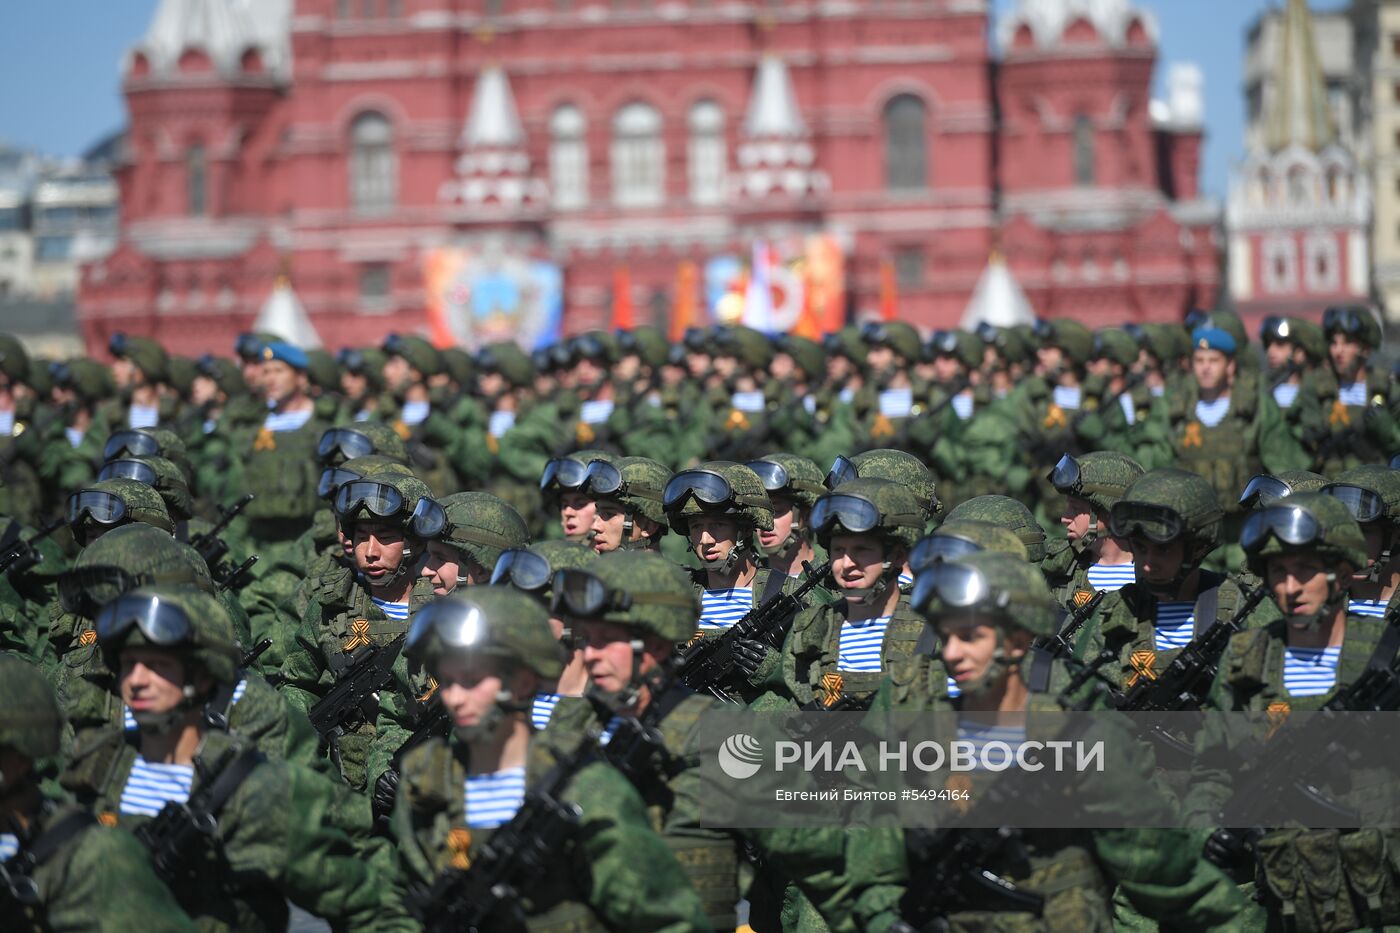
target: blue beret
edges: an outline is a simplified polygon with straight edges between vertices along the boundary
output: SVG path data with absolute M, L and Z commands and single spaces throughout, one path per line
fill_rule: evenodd
M 306 353 L 300 348 L 282 341 L 272 341 L 265 345 L 262 352 L 263 361 L 281 361 L 298 370 L 304 371 L 308 365 L 308 358 Z
M 1215 327 L 1201 327 L 1193 331 L 1191 336 L 1193 349 L 1208 349 L 1220 351 L 1228 355 L 1234 355 L 1237 349 L 1235 340 L 1231 334 L 1223 329 Z

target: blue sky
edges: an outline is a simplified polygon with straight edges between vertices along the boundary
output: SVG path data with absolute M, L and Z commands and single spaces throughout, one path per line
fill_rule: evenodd
M 0 139 L 56 155 L 76 155 L 125 121 L 119 90 L 119 63 L 124 50 L 144 32 L 157 0 L 22 0 L 6 4 L 0 31 L 0 77 L 8 91 L 0 96 Z M 1153 11 L 1160 25 L 1159 82 L 1169 62 L 1193 59 L 1205 72 L 1207 142 L 1203 170 L 1204 186 L 1210 194 L 1224 195 L 1231 163 L 1240 155 L 1243 116 L 1242 52 L 1245 27 L 1262 10 L 1282 0 L 1139 0 L 1139 5 Z M 1016 0 L 995 0 L 998 12 L 1014 8 Z M 1314 1 L 1314 7 L 1337 7 L 1340 0 Z

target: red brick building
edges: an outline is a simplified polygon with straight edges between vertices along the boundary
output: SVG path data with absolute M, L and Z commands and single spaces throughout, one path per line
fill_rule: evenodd
M 991 251 L 999 246 L 1037 311 L 1098 322 L 1179 317 L 1189 306 L 1213 304 L 1218 277 L 1217 206 L 1198 197 L 1201 134 L 1198 72 L 1173 70 L 1169 102 L 1151 101 L 1156 24 L 1125 0 L 1031 0 L 998 24 L 985 0 L 664 0 L 162 0 L 146 37 L 133 47 L 123 68 L 130 123 L 122 186 L 122 235 L 116 252 L 85 270 L 79 299 L 82 328 L 92 344 L 114 331 L 153 332 L 184 352 L 226 348 L 286 272 L 328 346 L 375 341 L 388 329 L 429 330 L 427 269 L 452 256 L 473 284 L 451 299 L 473 310 L 477 338 L 502 308 L 556 288 L 566 333 L 607 324 L 614 291 L 627 288 L 640 322 L 708 304 L 705 278 L 716 256 L 748 260 L 754 243 L 799 244 L 819 235 L 839 247 L 844 311 L 875 311 L 894 283 L 900 316 L 924 328 L 957 323 Z

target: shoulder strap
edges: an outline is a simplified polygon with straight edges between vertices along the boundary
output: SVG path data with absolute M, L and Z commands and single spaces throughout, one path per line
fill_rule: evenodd
M 1388 618 L 1383 632 L 1367 662 L 1366 669 L 1369 671 L 1390 669 L 1392 661 L 1400 650 L 1400 625 Z
M 96 817 L 86 809 L 80 809 L 63 816 L 45 830 L 32 845 L 24 847 L 24 852 L 28 854 L 28 861 L 31 869 L 42 865 L 60 850 L 66 843 L 97 823 Z
M 781 592 L 786 575 L 768 568 L 766 579 L 760 595 L 754 602 L 755 607 L 762 605 Z
M 255 747 L 249 747 L 236 754 L 232 761 L 222 768 L 212 783 L 204 789 L 197 804 L 192 801 L 190 808 L 216 817 L 242 783 L 264 759 Z
M 204 721 L 212 728 L 226 733 L 229 729 L 229 723 L 228 718 L 237 684 L 225 682 L 218 685 L 203 708 Z

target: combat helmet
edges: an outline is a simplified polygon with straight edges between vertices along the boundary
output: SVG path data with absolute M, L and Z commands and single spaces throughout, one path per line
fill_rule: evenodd
M 821 344 L 798 335 L 784 334 L 775 339 L 774 351 L 789 355 L 796 365 L 806 375 L 809 382 L 821 381 L 825 368 L 826 353 Z
M 931 336 L 927 345 L 928 354 L 931 358 L 939 356 L 949 356 L 961 362 L 969 372 L 979 369 L 983 362 L 984 352 L 983 339 L 976 334 L 963 330 L 936 330 Z M 1005 342 L 998 333 L 993 339 Z
M 169 382 L 169 356 L 166 350 L 156 341 L 141 337 L 129 336 L 119 331 L 112 334 L 108 342 L 108 349 L 113 357 L 130 361 L 143 375 L 150 384 Z
M 1001 495 L 983 495 L 966 500 L 948 513 L 945 521 L 970 520 L 987 522 L 1007 529 L 1013 532 L 1024 546 L 1031 564 L 1039 564 L 1044 558 L 1046 553 L 1044 529 L 1038 524 L 1029 509 L 1020 501 Z
M 811 525 L 820 543 L 826 547 L 834 533 L 876 534 L 888 543 L 911 549 L 921 536 L 924 525 L 923 512 L 912 490 L 900 483 L 878 478 L 859 478 L 845 483 L 818 499 L 812 510 Z
M 810 509 L 819 497 L 827 491 L 820 468 L 812 460 L 795 454 L 776 452 L 748 462 L 747 466 L 759 476 L 771 499 L 775 496 L 783 496 L 796 502 L 806 509 Z
M 335 493 L 334 508 L 339 520 L 347 530 L 360 521 L 381 522 L 409 530 L 412 517 L 420 501 L 431 498 L 431 490 L 415 476 L 392 472 L 381 472 L 343 483 Z
M 1249 480 L 1241 494 L 1239 501 L 1240 507 L 1246 510 L 1258 507 L 1265 507 L 1296 492 L 1319 492 L 1329 481 L 1320 474 L 1302 470 L 1291 470 L 1273 474 L 1257 474 Z
M 964 555 L 984 550 L 1005 553 L 1026 561 L 1030 559 L 1026 547 L 1015 533 L 1003 526 L 979 520 L 959 519 L 945 522 L 930 535 L 919 540 L 910 553 L 909 562 L 910 571 L 915 574 L 941 560 L 954 560 Z
M 663 508 L 672 529 L 682 535 L 688 535 L 688 518 L 693 515 L 712 515 L 729 517 L 754 528 L 772 530 L 772 507 L 761 479 L 749 467 L 729 461 L 706 461 L 695 468 L 675 474 L 667 483 L 663 493 Z
M 667 360 L 669 349 L 665 334 L 657 327 L 650 325 L 640 325 L 628 330 L 618 330 L 615 335 L 619 356 L 637 355 L 644 366 L 656 369 L 665 364 Z
M 1090 359 L 1107 359 L 1122 366 L 1126 369 L 1132 367 L 1137 360 L 1139 352 L 1138 343 L 1129 333 L 1120 328 L 1104 328 L 1094 332 Z
M 916 329 L 907 323 L 900 321 L 868 321 L 860 327 L 860 338 L 867 347 L 883 346 L 892 350 L 910 364 L 918 361 L 922 354 L 922 342 Z
M 824 479 L 826 487 L 833 490 L 843 483 L 856 478 L 870 478 L 883 479 L 906 485 L 914 492 L 927 521 L 931 521 L 943 512 L 943 507 L 937 495 L 934 476 L 925 463 L 907 452 L 890 448 L 879 448 L 865 451 L 850 458 L 838 456 Z
M 503 553 L 508 549 L 526 547 L 530 538 L 524 521 L 517 511 L 502 499 L 490 493 L 478 491 L 465 491 L 450 495 L 439 501 L 425 495 L 417 504 L 410 521 L 410 530 L 423 540 L 437 540 L 457 548 L 490 573 Z
M 101 607 L 95 620 L 98 638 L 107 668 L 113 671 L 120 670 L 119 655 L 124 648 L 143 645 L 174 650 L 188 663 L 193 662 L 219 684 L 230 685 L 238 681 L 243 653 L 230 618 L 217 597 L 193 587 L 167 585 L 140 588 L 124 593 Z M 195 672 L 186 670 L 186 682 L 192 684 Z
M 964 613 L 988 614 L 999 618 L 1009 627 L 1021 628 L 1035 635 L 1052 635 L 1056 625 L 1056 604 L 1044 577 L 1033 565 L 1013 555 L 996 551 L 982 550 L 932 564 L 917 575 L 911 594 L 911 607 L 933 621 Z
M 622 549 L 628 549 L 632 543 L 628 541 L 634 516 L 639 514 L 660 526 L 658 537 L 667 530 L 667 518 L 662 503 L 662 494 L 673 474 L 671 470 L 657 461 L 644 457 L 622 457 L 611 462 L 600 460 L 589 463 L 579 490 L 586 494 L 591 493 L 595 499 L 616 501 L 623 507 L 625 518 Z
M 1098 537 L 1100 516 L 1106 523 L 1111 509 L 1131 484 L 1144 474 L 1144 469 L 1137 461 L 1127 455 L 1112 451 L 1096 451 L 1075 456 L 1065 453 L 1048 475 L 1048 479 L 1058 492 L 1063 495 L 1087 501 L 1091 506 L 1088 530 L 1073 546 L 1082 553 Z
M 159 492 L 151 486 L 133 480 L 116 478 L 95 482 L 70 495 L 66 504 L 65 518 L 80 543 L 89 540 L 87 529 L 97 527 L 106 529 L 133 522 L 148 524 L 170 535 L 174 533 L 174 523 Z
M 595 550 L 583 543 L 563 540 L 551 540 L 505 550 L 495 564 L 490 581 L 492 585 L 508 585 L 547 601 L 554 573 L 564 569 L 585 569 L 593 564 L 599 556 Z
M 82 550 L 75 559 L 71 568 L 58 577 L 59 601 L 65 611 L 90 619 L 95 616 L 99 608 L 124 593 L 139 587 L 160 586 L 192 586 L 212 594 L 216 590 L 208 568 L 196 549 L 147 524 L 132 524 L 115 528 Z
M 76 358 L 65 362 L 54 362 L 49 365 L 50 377 L 55 386 L 72 391 L 82 405 L 90 407 L 114 394 L 115 388 L 110 370 L 97 361 L 85 358 Z
M 488 344 L 479 350 L 474 361 L 479 375 L 489 373 L 498 373 L 514 388 L 525 388 L 531 385 L 534 375 L 534 368 L 530 359 L 514 341 L 501 341 Z
M 755 329 L 739 325 L 718 328 L 713 338 L 713 357 L 731 356 L 737 359 L 743 366 L 752 371 L 766 369 L 771 361 L 772 346 L 767 337 Z
M 1331 561 L 1345 562 L 1358 571 L 1367 565 L 1367 550 L 1364 535 L 1359 524 L 1342 500 L 1321 493 L 1295 493 L 1285 499 L 1249 513 L 1241 530 L 1241 544 L 1248 555 L 1250 570 L 1263 578 L 1268 558 L 1273 555 L 1301 551 L 1317 554 Z
M 193 475 L 192 466 L 185 443 L 175 432 L 165 428 L 154 427 L 150 428 L 127 428 L 113 432 L 104 445 L 102 457 L 104 462 L 123 457 L 138 457 L 150 455 L 159 455 L 175 463 L 185 475 L 187 483 L 191 482 Z
M 383 367 L 388 358 L 378 348 L 366 347 L 363 348 L 344 348 L 336 355 L 336 360 L 344 371 L 365 378 L 367 386 L 367 394 L 375 394 L 384 388 Z
M 174 462 L 156 455 L 121 458 L 104 464 L 98 475 L 99 482 L 111 479 L 128 479 L 140 482 L 155 489 L 164 502 L 171 518 L 176 521 L 189 521 L 193 516 L 193 499 L 184 475 Z
M 1363 527 L 1374 522 L 1381 531 L 1381 552 L 1371 565 L 1359 565 L 1358 570 L 1366 569 L 1373 582 L 1378 580 L 1381 569 L 1390 563 L 1400 526 L 1400 473 L 1385 466 L 1367 464 L 1354 467 L 1339 474 L 1335 481 L 1322 487 L 1321 492 L 1342 502 L 1354 519 Z
M 247 385 L 240 368 L 231 360 L 206 353 L 196 361 L 196 373 L 213 381 L 226 397 L 231 399 L 247 392 Z
M 1223 514 L 1212 486 L 1207 480 L 1195 473 L 1174 468 L 1159 468 L 1146 473 L 1132 484 L 1110 511 L 1110 530 L 1115 537 L 1126 539 L 1142 536 L 1161 544 L 1180 538 L 1186 542 L 1186 548 L 1181 573 L 1183 579 L 1221 543 Z
M 548 461 L 541 473 L 540 492 L 547 502 L 551 502 L 564 492 L 575 491 L 583 484 L 589 464 L 596 460 L 612 463 L 617 459 L 613 453 L 603 450 L 587 449 L 577 451 Z
M 30 359 L 27 351 L 18 338 L 13 335 L 5 333 L 0 333 L 0 374 L 4 374 L 11 382 L 28 383 L 30 375 Z
M 695 633 L 699 614 L 699 603 L 691 578 L 682 568 L 660 554 L 634 551 L 605 553 L 585 568 L 557 570 L 551 582 L 551 611 L 555 616 L 568 619 L 593 620 L 615 624 L 650 635 L 669 643 L 684 641 Z
M 1078 321 L 1068 318 L 1057 318 L 1048 320 L 1038 320 L 1034 326 L 1034 332 L 1041 346 L 1058 348 L 1075 368 L 1081 369 L 1089 360 L 1093 351 L 1093 334 L 1087 327 Z
M 414 476 L 412 469 L 400 460 L 376 454 L 371 454 L 344 461 L 337 466 L 328 466 L 323 469 L 318 480 L 317 493 L 321 499 L 332 500 L 336 492 L 343 483 L 379 473 L 394 473 L 406 476 Z
M 1322 327 L 1326 338 L 1329 342 L 1335 334 L 1342 333 L 1371 349 L 1377 348 L 1382 340 L 1382 330 L 1379 322 L 1371 310 L 1364 306 L 1334 306 L 1324 310 Z
M 52 686 L 38 668 L 14 655 L 0 654 L 0 748 L 8 748 L 32 760 L 51 758 L 59 754 L 63 720 Z
M 317 456 L 323 466 L 336 466 L 350 459 L 372 455 L 380 455 L 407 464 L 408 456 L 403 437 L 389 425 L 376 422 L 364 421 L 328 428 L 318 441 Z
M 439 373 L 442 367 L 440 354 L 428 341 L 419 336 L 389 333 L 381 345 L 381 351 L 388 357 L 399 356 L 420 373 L 425 380 Z

